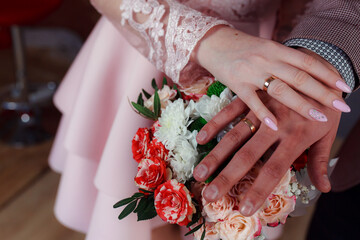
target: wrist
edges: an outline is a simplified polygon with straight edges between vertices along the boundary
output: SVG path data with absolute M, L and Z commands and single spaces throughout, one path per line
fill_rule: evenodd
M 219 52 L 220 47 L 229 45 L 225 42 L 231 41 L 233 38 L 243 34 L 245 34 L 228 26 L 224 25 L 217 25 L 208 31 L 203 38 L 199 41 L 191 54 L 190 61 L 195 62 L 205 68 L 208 64 L 209 60 L 215 57 L 216 52 Z

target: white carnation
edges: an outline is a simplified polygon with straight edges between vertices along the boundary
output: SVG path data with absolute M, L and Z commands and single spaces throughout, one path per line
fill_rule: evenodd
M 181 139 L 178 143 L 175 150 L 174 151 L 171 155 L 170 159 L 169 157 L 170 164 L 174 173 L 175 177 L 178 181 L 183 183 L 192 177 L 194 168 L 195 165 L 198 160 L 198 153 L 196 149 L 189 141 L 185 139 Z
M 185 107 L 184 103 L 182 99 L 179 99 L 171 103 L 170 103 L 162 113 L 159 119 L 159 128 L 158 126 L 154 135 L 157 139 L 163 143 L 168 150 L 173 151 L 178 141 L 179 137 L 187 135 L 188 133 L 187 127 L 191 124 L 190 118 L 190 114 L 194 111 L 194 104 L 189 104 Z
M 219 112 L 226 106 L 231 102 L 233 96 L 231 92 L 227 87 L 220 95 L 220 97 L 213 95 L 210 97 L 206 95 L 203 96 L 195 105 L 196 113 L 206 120 L 207 121 L 209 121 Z

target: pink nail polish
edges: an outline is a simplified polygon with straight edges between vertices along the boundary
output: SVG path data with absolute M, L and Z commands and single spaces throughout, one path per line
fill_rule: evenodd
M 330 181 L 329 180 L 328 175 L 324 174 L 326 175 L 323 175 L 323 182 L 324 186 L 326 189 L 330 189 L 331 187 Z
M 315 120 L 321 122 L 327 122 L 328 120 L 326 116 L 322 113 L 319 111 L 315 109 L 310 109 L 309 111 L 309 115 Z
M 352 92 L 350 87 L 344 82 L 342 80 L 338 80 L 336 83 L 336 85 L 339 89 L 343 91 L 343 92 L 350 93 Z
M 206 177 L 208 172 L 208 168 L 203 164 L 199 164 L 195 169 L 195 175 L 202 179 Z
M 334 102 L 333 100 L 333 106 L 337 109 L 343 112 L 350 112 L 351 110 L 349 106 L 345 103 L 339 100 L 335 100 Z
M 264 120 L 265 124 L 273 130 L 276 131 L 278 131 L 278 128 L 276 124 L 268 117 L 264 118 Z

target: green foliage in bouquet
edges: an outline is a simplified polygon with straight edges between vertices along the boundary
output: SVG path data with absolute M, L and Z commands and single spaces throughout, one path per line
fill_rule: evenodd
M 207 124 L 207 122 L 204 118 L 200 117 L 198 118 L 191 123 L 189 127 L 189 129 L 192 133 L 195 130 L 200 131 L 202 128 L 203 127 Z
M 152 111 L 144 106 L 144 103 L 143 94 L 147 100 L 148 99 L 151 98 L 152 95 L 146 91 L 147 90 L 142 89 L 142 93 L 139 94 L 136 104 L 135 102 L 131 102 L 131 104 L 135 111 L 142 116 L 151 120 L 157 121 L 160 116 L 161 112 L 161 104 L 158 92 L 159 88 L 156 83 L 155 79 L 153 79 L 151 84 L 155 91 L 154 95 L 154 99 L 153 106 L 154 111 Z M 176 85 L 172 87 L 177 91 L 177 95 L 176 98 L 181 98 L 181 94 Z M 167 80 L 164 76 L 161 89 L 166 85 L 168 84 Z
M 126 205 L 126 206 L 120 214 L 118 218 L 120 220 L 121 220 L 128 216 L 132 212 L 137 214 L 138 221 L 148 220 L 153 218 L 157 216 L 156 210 L 154 204 L 154 196 L 153 192 L 148 191 L 140 189 L 140 191 L 147 193 L 147 195 L 143 193 L 139 192 L 134 194 L 131 198 L 126 198 L 120 201 L 113 206 L 114 208 L 118 208 Z
M 214 83 L 209 86 L 207 92 L 207 94 L 210 98 L 213 94 L 214 95 L 219 97 L 222 92 L 227 88 L 225 85 L 218 81 L 215 81 Z

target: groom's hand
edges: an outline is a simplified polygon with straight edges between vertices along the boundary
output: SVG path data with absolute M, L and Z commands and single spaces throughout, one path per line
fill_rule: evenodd
M 264 153 L 272 146 L 276 146 L 275 151 L 263 167 L 255 182 L 242 201 L 240 208 L 243 215 L 248 216 L 253 214 L 263 203 L 298 156 L 311 146 L 309 154 L 308 172 L 313 183 L 320 191 L 327 192 L 331 189 L 327 174 L 327 165 L 332 144 L 335 138 L 340 118 L 340 113 L 319 104 L 311 99 L 307 99 L 328 117 L 327 122 L 323 123 L 308 120 L 283 105 L 263 92 L 259 92 L 259 96 L 265 104 L 274 114 L 278 119 L 279 130 L 275 133 L 259 121 L 251 111 L 245 117 L 253 122 L 258 130 L 242 148 L 238 149 L 251 135 L 250 129 L 244 122 L 240 122 L 235 128 L 231 130 L 213 150 L 195 169 L 194 176 L 198 181 L 203 181 L 210 177 L 223 162 L 236 151 L 236 153 L 228 164 L 207 188 L 204 193 L 204 197 L 209 201 L 215 201 L 228 192 L 251 168 Z M 238 116 L 243 113 L 247 106 L 238 99 L 225 108 L 206 125 L 200 132 L 197 139 L 200 145 L 210 141 L 217 133 Z M 340 96 L 340 92 L 334 92 Z

